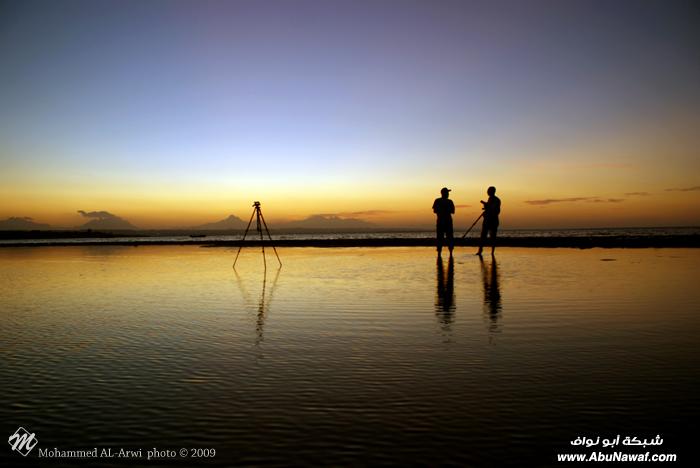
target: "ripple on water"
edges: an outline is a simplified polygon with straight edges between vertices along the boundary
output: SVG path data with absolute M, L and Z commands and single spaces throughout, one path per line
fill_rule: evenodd
M 3 346 L 0 350 L 4 404 L 0 416 L 9 434 L 19 425 L 31 427 L 44 446 L 215 447 L 218 454 L 212 465 L 249 464 L 335 464 L 390 463 L 480 465 L 496 459 L 500 464 L 549 463 L 551 453 L 582 433 L 663 433 L 670 447 L 683 436 L 678 430 L 698 417 L 697 371 L 698 294 L 692 280 L 699 272 L 698 252 L 678 249 L 674 256 L 658 256 L 652 251 L 611 251 L 604 257 L 597 251 L 504 249 L 495 262 L 459 257 L 453 271 L 437 267 L 432 249 L 279 249 L 286 266 L 263 274 L 257 253 L 245 252 L 234 275 L 229 251 L 188 247 L 111 248 L 99 254 L 72 248 L 43 248 L 41 256 L 14 249 L 0 249 L 0 277 L 12 277 L 12 288 L 0 292 Z

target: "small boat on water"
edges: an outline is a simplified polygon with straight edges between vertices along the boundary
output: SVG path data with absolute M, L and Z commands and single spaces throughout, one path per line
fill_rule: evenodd
M 193 238 L 203 238 L 207 236 L 206 234 L 191 234 L 190 237 Z

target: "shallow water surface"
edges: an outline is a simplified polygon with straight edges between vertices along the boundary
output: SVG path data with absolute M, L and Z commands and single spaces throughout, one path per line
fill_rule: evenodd
M 168 462 L 225 467 L 232 464 L 405 464 L 481 466 L 510 465 L 555 465 L 555 453 L 571 451 L 571 441 L 580 436 L 663 436 L 665 443 L 658 451 L 693 456 L 684 445 L 686 434 L 697 433 L 700 311 L 700 251 L 683 249 L 637 250 L 501 249 L 496 260 L 457 253 L 454 262 L 436 260 L 432 248 L 278 249 L 284 265 L 280 270 L 269 250 L 265 272 L 259 250 L 243 250 L 235 272 L 231 267 L 235 250 L 184 246 L 0 248 L 1 389 L 4 400 L 0 415 L 6 437 L 22 426 L 35 433 L 40 447 L 66 450 L 99 447 L 143 449 L 215 448 L 215 458 L 150 461 L 149 467 Z M 2 459 L 16 464 L 21 457 L 5 447 Z M 25 461 L 40 462 L 35 449 Z M 119 467 L 131 462 L 110 461 Z

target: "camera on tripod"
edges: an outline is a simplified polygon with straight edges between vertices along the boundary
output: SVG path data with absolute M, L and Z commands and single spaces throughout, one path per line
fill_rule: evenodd
M 256 218 L 256 226 L 255 228 L 259 235 L 260 243 L 262 248 L 263 262 L 266 270 L 266 261 L 264 239 L 263 230 L 265 231 L 281 268 L 282 264 L 276 249 L 274 245 L 268 228 L 261 210 L 261 203 L 258 201 L 254 201 L 253 206 L 254 209 L 247 226 L 233 264 L 234 270 L 245 240 L 248 233 L 254 217 Z

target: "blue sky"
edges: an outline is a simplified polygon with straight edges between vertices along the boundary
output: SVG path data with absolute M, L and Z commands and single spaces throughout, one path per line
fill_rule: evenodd
M 83 194 L 87 203 L 105 203 L 123 211 L 134 202 L 119 197 L 130 189 L 157 213 L 182 202 L 180 190 L 232 194 L 226 203 L 248 203 L 248 192 L 260 192 L 278 202 L 280 216 L 332 212 L 334 207 L 369 209 L 386 199 L 407 212 L 419 199 L 386 195 L 382 187 L 430 196 L 443 185 L 453 185 L 475 199 L 491 182 L 510 187 L 519 203 L 548 189 L 553 197 L 599 196 L 600 173 L 584 174 L 565 169 L 541 177 L 552 188 L 532 190 L 541 180 L 522 171 L 534 165 L 627 165 L 639 168 L 639 174 L 617 178 L 627 191 L 663 191 L 663 187 L 696 185 L 700 97 L 698 6 L 688 1 L 537 1 L 515 2 L 418 1 L 287 1 L 174 2 L 170 1 L 117 1 L 4 2 L 0 11 L 0 103 L 0 156 L 11 206 L 0 214 L 48 216 L 32 193 L 55 194 L 66 214 Z M 320 197 L 328 197 L 330 206 L 315 207 Z M 295 208 L 279 205 L 292 196 Z M 571 178 L 582 179 L 570 194 Z

